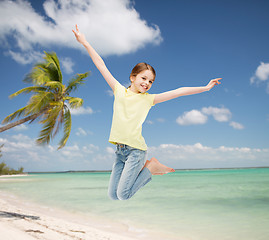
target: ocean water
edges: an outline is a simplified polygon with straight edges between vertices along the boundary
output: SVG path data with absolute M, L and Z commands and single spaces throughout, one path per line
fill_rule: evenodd
M 112 201 L 107 196 L 107 190 L 110 172 L 85 173 L 30 174 L 30 176 L 17 178 L 13 181 L 0 181 L 0 191 L 6 191 L 44 205 L 65 210 L 85 216 L 94 216 L 128 226 L 128 231 L 132 232 L 138 239 L 150 239 L 148 234 L 156 232 L 161 239 L 188 240 L 269 240 L 269 168 L 255 168 L 253 169 L 231 169 L 209 170 L 184 170 L 162 176 L 153 176 L 153 180 L 138 192 L 132 199 L 125 201 Z

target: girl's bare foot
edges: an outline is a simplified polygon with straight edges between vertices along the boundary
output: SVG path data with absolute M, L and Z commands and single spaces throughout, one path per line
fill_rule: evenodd
M 147 167 L 152 174 L 153 175 L 163 175 L 171 172 L 175 172 L 176 171 L 172 168 L 166 166 L 162 164 L 155 158 L 151 158 L 151 161 L 147 160 L 145 166 L 143 167 Z

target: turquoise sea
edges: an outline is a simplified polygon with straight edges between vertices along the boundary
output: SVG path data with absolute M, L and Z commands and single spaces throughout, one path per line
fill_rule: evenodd
M 112 201 L 107 196 L 107 189 L 110 172 L 74 173 L 31 174 L 25 177 L 19 177 L 12 181 L 0 181 L 0 192 L 8 192 L 49 207 L 63 209 L 79 215 L 102 218 L 107 222 L 125 224 L 137 239 L 150 239 L 148 233 L 158 233 L 161 239 L 192 240 L 269 240 L 269 168 L 254 168 L 252 169 L 230 169 L 208 170 L 182 170 L 162 176 L 153 176 L 153 180 L 136 194 L 133 198 L 127 201 Z

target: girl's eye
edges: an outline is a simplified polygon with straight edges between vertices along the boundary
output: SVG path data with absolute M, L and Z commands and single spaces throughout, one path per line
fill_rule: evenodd
M 154 83 L 152 82 L 154 81 L 149 81 L 150 84 Z
M 147 78 L 143 77 L 141 78 L 144 80 Z

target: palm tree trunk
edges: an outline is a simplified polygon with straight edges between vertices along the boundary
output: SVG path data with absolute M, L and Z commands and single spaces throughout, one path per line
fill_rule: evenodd
M 42 111 L 40 111 L 40 112 L 29 116 L 9 124 L 5 125 L 2 127 L 0 127 L 0 132 L 3 132 L 9 129 L 24 123 L 30 121 L 30 120 L 34 120 L 41 115 L 46 111 L 48 110 L 47 108 Z

